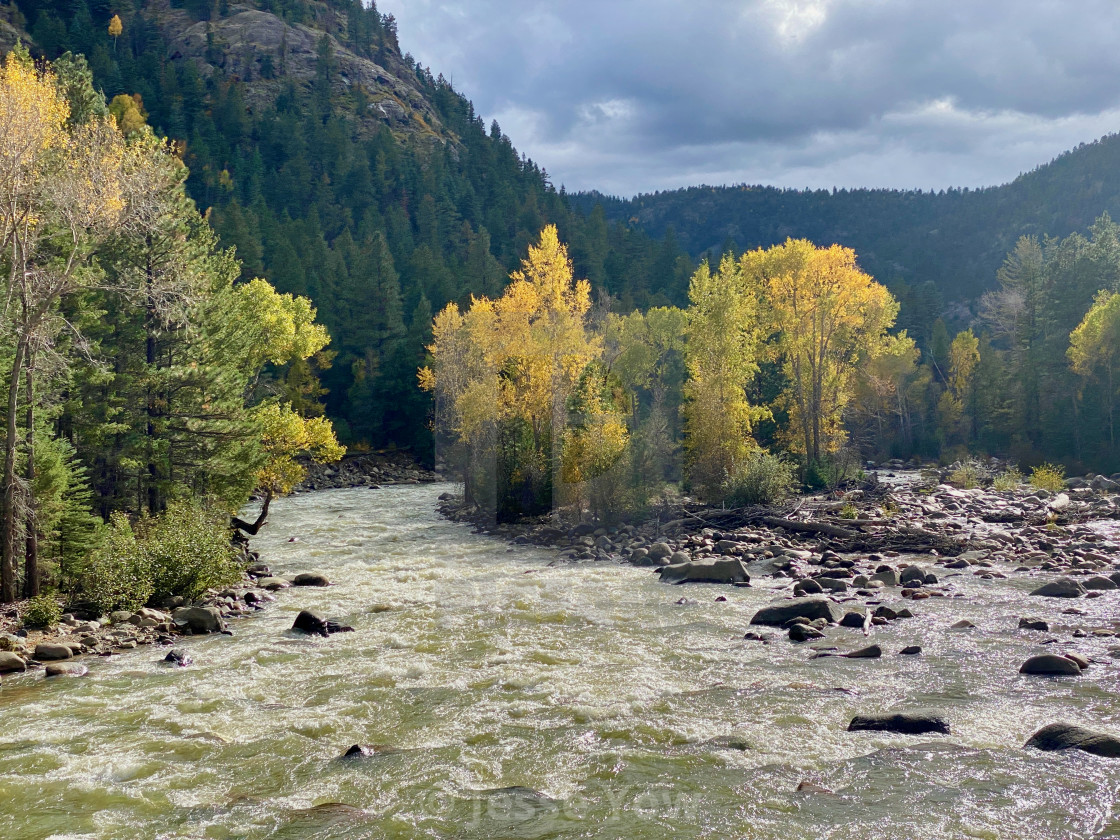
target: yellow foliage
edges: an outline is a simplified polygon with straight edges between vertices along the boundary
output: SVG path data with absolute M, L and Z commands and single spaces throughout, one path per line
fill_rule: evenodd
M 1109 292 L 1101 292 L 1097 296 L 1093 305 L 1080 323 L 1071 333 L 1070 344 L 1067 354 L 1074 372 L 1086 377 L 1103 370 L 1110 385 L 1116 363 L 1120 358 L 1120 294 Z
M 756 289 L 746 283 L 742 264 L 726 254 L 714 274 L 704 262 L 691 278 L 689 294 L 690 301 L 686 363 L 689 378 L 684 387 L 686 444 L 690 480 L 697 491 L 709 498 L 715 498 L 734 467 L 758 447 L 751 434 L 753 424 L 769 414 L 766 410 L 748 403 L 746 389 L 758 371 L 758 353 L 762 336 Z
M 116 119 L 118 128 L 123 135 L 127 137 L 142 131 L 147 124 L 147 113 L 143 106 L 143 101 L 139 94 L 130 95 L 120 94 L 112 99 L 108 106 L 110 114 Z
M 250 357 L 245 362 L 255 369 L 265 362 L 282 364 L 298 359 L 306 359 L 323 349 L 331 341 L 326 327 L 315 322 L 316 311 L 308 298 L 279 293 L 265 280 L 256 278 L 248 283 L 235 288 L 236 305 L 242 313 L 243 337 L 248 339 Z
M 846 438 L 841 421 L 854 392 L 856 373 L 863 362 L 883 352 L 899 306 L 888 290 L 858 268 L 854 250 L 836 245 L 818 248 L 806 240 L 788 240 L 784 244 L 742 255 L 743 272 L 758 285 L 768 308 L 768 320 L 772 336 L 771 347 L 791 384 L 782 398 L 797 434 L 790 433 L 790 443 L 815 461 L 824 453 L 838 450 Z
M 317 463 L 329 463 L 339 460 L 345 453 L 345 448 L 338 443 L 329 420 L 322 417 L 304 418 L 286 404 L 266 403 L 253 409 L 253 418 L 261 430 L 261 444 L 267 459 L 258 474 L 258 485 L 281 495 L 289 492 L 305 477 L 306 469 L 295 459 L 300 455 L 308 456 Z
M 119 15 L 114 14 L 110 20 L 108 26 L 108 34 L 115 39 L 121 35 L 123 31 L 123 25 Z
M 590 287 L 586 280 L 575 281 L 565 245 L 559 242 L 556 226 L 549 225 L 542 231 L 538 245 L 531 245 L 520 269 L 511 274 L 511 282 L 499 299 L 473 298 L 465 315 L 452 303 L 434 318 L 432 352 L 435 367 L 419 371 L 420 384 L 437 395 L 437 422 L 446 422 L 463 440 L 473 440 L 494 421 L 518 418 L 527 422 L 540 442 L 587 364 L 599 354 L 599 340 L 588 332 L 585 319 L 590 308 Z

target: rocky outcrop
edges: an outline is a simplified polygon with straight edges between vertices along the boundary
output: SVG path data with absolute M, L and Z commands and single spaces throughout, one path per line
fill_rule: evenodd
M 334 72 L 330 77 L 333 94 L 362 91 L 355 99 L 362 104 L 361 123 L 371 134 L 386 125 L 397 138 L 418 136 L 437 143 L 456 142 L 443 128 L 439 117 L 422 92 L 418 77 L 394 47 L 388 46 L 377 53 L 377 60 L 352 52 L 343 41 L 346 26 L 345 14 L 327 5 L 311 4 L 314 10 L 314 26 L 287 22 L 277 15 L 249 4 L 231 4 L 226 14 L 196 22 L 186 10 L 173 8 L 168 0 L 149 0 L 143 13 L 159 27 L 168 43 L 168 60 L 193 62 L 202 77 L 244 82 L 243 95 L 250 111 L 271 105 L 290 80 L 307 89 L 316 82 L 324 37 L 330 47 Z

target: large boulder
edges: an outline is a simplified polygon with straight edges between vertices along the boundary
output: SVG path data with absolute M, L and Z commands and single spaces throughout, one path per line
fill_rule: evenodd
M 738 558 L 730 557 L 697 560 L 665 566 L 659 569 L 662 582 L 675 584 L 690 583 L 748 583 L 750 577 L 744 565 Z
M 750 624 L 780 626 L 794 618 L 805 618 L 811 620 L 823 618 L 832 623 L 839 622 L 844 614 L 844 610 L 840 605 L 821 597 L 801 597 L 775 603 L 758 611 L 751 620 Z
M 1081 672 L 1081 668 L 1074 660 L 1055 654 L 1042 654 L 1028 658 L 1020 668 L 1018 673 L 1025 674 L 1061 676 L 1078 676 Z
M 912 711 L 908 712 L 889 712 L 865 715 L 858 715 L 851 720 L 847 731 L 883 731 L 904 734 L 920 734 L 931 733 L 950 734 L 949 724 L 940 713 L 932 711 Z
M 1116 582 L 1107 577 L 1101 576 L 1094 576 L 1086 579 L 1083 583 L 1084 588 L 1088 590 L 1114 590 L 1118 588 Z
M 180 626 L 189 628 L 192 634 L 204 634 L 221 632 L 225 627 L 219 610 L 215 607 L 182 607 L 175 610 L 172 616 L 174 623 Z
M 1060 578 L 1036 589 L 1029 593 L 1032 596 L 1068 598 L 1077 598 L 1085 594 L 1086 590 L 1079 582 L 1069 578 Z
M 1046 751 L 1052 751 L 1068 749 L 1077 749 L 1097 755 L 1112 758 L 1120 757 L 1120 739 L 1114 736 L 1095 732 L 1069 723 L 1054 723 L 1046 726 L 1039 730 L 1024 744 L 1024 748 L 1034 748 Z
M 26 671 L 26 663 L 24 659 L 15 653 L 9 652 L 0 652 L 0 674 L 6 673 Z
M 73 650 L 67 645 L 56 643 L 41 643 L 36 646 L 34 653 L 34 659 L 41 661 L 52 661 L 69 659 L 73 658 Z

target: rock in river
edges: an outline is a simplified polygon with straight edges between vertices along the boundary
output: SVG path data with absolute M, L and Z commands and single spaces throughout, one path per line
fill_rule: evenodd
M 69 646 L 55 643 L 41 643 L 36 646 L 34 654 L 34 658 L 40 661 L 49 661 L 69 659 L 73 657 L 73 651 Z
M 325 587 L 330 585 L 328 578 L 320 573 L 299 573 L 291 581 L 293 585 L 299 587 L 304 586 Z
M 172 617 L 175 624 L 189 628 L 192 634 L 204 634 L 221 632 L 224 628 L 220 611 L 215 607 L 182 607 L 175 610 Z
M 291 629 L 314 635 L 328 636 L 333 633 L 342 632 L 352 632 L 353 628 L 331 620 L 322 619 L 309 611 L 303 610 L 298 615 Z
M 884 731 L 905 734 L 918 734 L 931 733 L 950 734 L 949 724 L 940 713 L 931 711 L 913 711 L 909 712 L 890 712 L 866 715 L 856 715 L 849 724 L 848 731 Z
M 823 618 L 830 622 L 837 622 L 844 616 L 844 608 L 826 598 L 816 597 L 804 597 L 777 602 L 758 611 L 751 620 L 751 625 L 770 625 L 779 626 L 794 618 L 802 617 L 811 620 Z
M 1046 726 L 1039 730 L 1025 743 L 1024 747 L 1050 751 L 1069 749 L 1077 749 L 1097 755 L 1112 758 L 1120 757 L 1120 738 L 1086 729 L 1072 724 L 1062 723 L 1054 723 Z
M 1085 588 L 1078 582 L 1069 578 L 1061 578 L 1044 585 L 1030 592 L 1031 596 L 1057 597 L 1064 598 L 1077 598 L 1086 593 Z
M 171 664 L 181 667 L 185 667 L 193 664 L 193 659 L 186 651 L 179 649 L 172 649 L 165 657 L 162 661 Z
M 661 567 L 659 571 L 662 582 L 677 584 L 693 582 L 722 583 L 747 583 L 751 579 L 746 569 L 738 558 L 724 557 L 723 558 L 698 560 Z
M 26 671 L 26 663 L 24 659 L 14 653 L 8 652 L 0 652 L 0 674 L 14 672 L 19 672 Z
M 88 668 L 84 665 L 77 663 L 53 663 L 46 666 L 45 671 L 45 676 L 50 677 L 61 676 L 80 677 L 88 674 Z
M 1078 676 L 1081 672 L 1081 668 L 1074 660 L 1055 654 L 1043 654 L 1031 657 L 1023 663 L 1019 670 L 1021 674 L 1051 675 L 1058 676 Z

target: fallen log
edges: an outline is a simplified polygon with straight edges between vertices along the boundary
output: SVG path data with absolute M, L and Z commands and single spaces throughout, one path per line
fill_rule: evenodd
M 789 520 L 776 517 L 762 517 L 758 520 L 767 526 L 786 529 L 792 531 L 821 534 L 842 539 L 854 539 L 861 535 L 856 532 L 830 524 L 819 522 L 806 522 Z

